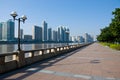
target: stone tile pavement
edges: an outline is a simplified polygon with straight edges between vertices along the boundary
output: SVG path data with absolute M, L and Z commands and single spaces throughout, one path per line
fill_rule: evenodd
M 30 66 L 28 66 L 24 68 L 13 71 L 2 75 L 0 75 L 0 80 L 120 80 L 120 51 L 113 50 L 107 47 L 105 47 L 97 43 L 94 43 L 94 44 L 87 46 L 77 50 L 70 53 L 55 57 L 51 59 L 47 59 L 47 60 L 36 63 Z

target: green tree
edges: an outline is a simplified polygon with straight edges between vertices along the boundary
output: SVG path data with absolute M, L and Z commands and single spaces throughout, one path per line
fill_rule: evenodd
M 109 42 L 114 42 L 112 43 L 116 42 L 120 43 L 120 8 L 116 8 L 114 12 L 113 10 L 112 14 L 114 15 L 114 17 L 111 22 L 109 26 L 102 29 L 101 28 L 101 33 L 97 38 L 98 41 Z
M 101 29 L 101 34 L 96 38 L 100 41 L 105 42 L 113 42 L 114 41 L 113 34 L 112 35 L 111 31 L 109 27 L 104 27 L 106 28 Z
M 112 20 L 111 24 L 109 26 L 113 35 L 115 39 L 114 43 L 115 42 L 119 42 L 120 44 L 120 8 L 116 8 L 114 12 L 111 13 L 115 16 L 114 17 Z

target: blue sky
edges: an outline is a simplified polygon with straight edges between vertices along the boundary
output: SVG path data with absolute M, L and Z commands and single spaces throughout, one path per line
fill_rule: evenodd
M 24 25 L 21 22 L 21 28 L 25 29 L 24 30 L 24 34 L 32 34 L 32 26 L 35 25 L 41 26 L 42 25 L 42 21 L 44 20 L 48 23 L 48 27 L 50 27 L 55 30 L 57 29 L 57 27 L 61 25 L 70 28 L 71 35 L 73 36 L 82 35 L 87 32 L 88 33 L 92 35 L 97 35 L 100 33 L 100 29 L 106 26 L 111 22 L 111 18 L 113 18 L 112 13 L 115 9 L 116 8 L 120 8 L 120 0 L 0 0 L 0 22 L 4 22 L 13 17 L 10 16 L 11 11 L 15 11 L 18 13 L 19 17 L 24 14 L 26 15 L 28 19 L 27 20 Z M 16 21 L 16 25 L 15 29 L 17 34 L 17 23 Z

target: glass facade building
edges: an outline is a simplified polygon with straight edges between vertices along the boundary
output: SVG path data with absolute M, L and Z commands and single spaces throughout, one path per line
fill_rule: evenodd
M 8 20 L 7 22 L 2 23 L 2 40 L 5 41 L 14 41 L 15 38 L 14 33 L 15 25 L 13 21 L 12 20 Z
M 52 41 L 52 28 L 49 28 L 48 31 L 48 41 Z
M 33 31 L 32 39 L 36 41 L 42 41 L 42 27 L 40 27 L 35 25 L 34 24 L 33 29 L 32 33 Z
M 0 42 L 2 39 L 2 23 L 0 23 Z
M 23 39 L 23 29 L 20 29 L 20 39 Z
M 61 34 L 60 31 L 60 27 L 58 27 L 58 34 L 57 32 L 58 42 L 59 42 L 61 38 L 59 37 L 61 37 L 60 34 Z
M 44 20 L 42 26 L 43 24 L 43 41 L 47 41 L 47 24 Z
M 58 41 L 57 38 L 57 31 L 53 30 L 53 41 L 56 41 L 54 42 Z

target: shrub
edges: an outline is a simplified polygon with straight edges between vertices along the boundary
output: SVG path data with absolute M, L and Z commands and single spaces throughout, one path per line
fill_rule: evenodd
M 100 42 L 102 45 L 107 46 L 108 46 L 113 49 L 120 50 L 120 44 L 116 44 L 104 42 Z
M 115 49 L 120 50 L 120 44 L 111 44 L 110 47 L 111 48 Z

